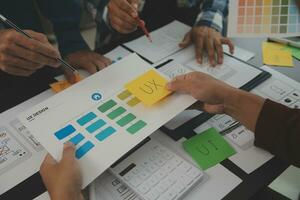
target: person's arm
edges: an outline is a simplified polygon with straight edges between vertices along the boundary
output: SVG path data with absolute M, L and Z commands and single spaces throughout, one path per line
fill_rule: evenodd
M 202 102 L 201 107 L 206 112 L 218 114 L 226 114 L 234 118 L 242 123 L 246 127 L 255 133 L 255 145 L 256 145 L 267 150 L 283 159 L 288 161 L 296 166 L 300 167 L 300 158 L 299 154 L 300 150 L 300 110 L 290 108 L 262 98 L 258 96 L 232 87 L 220 81 L 215 79 L 208 75 L 198 72 L 193 72 L 176 78 L 171 82 L 167 86 L 169 90 L 187 93 Z
M 46 17 L 51 21 L 53 25 L 53 29 L 57 37 L 58 42 L 60 51 L 63 57 L 71 53 L 76 52 L 80 50 L 89 50 L 88 46 L 81 35 L 79 27 L 81 15 L 81 9 L 79 0 L 41 0 L 37 2 L 42 13 Z
M 201 8 L 201 11 L 192 30 L 186 34 L 183 40 L 180 44 L 180 47 L 185 48 L 192 43 L 196 44 L 195 45 L 195 49 L 196 59 L 199 64 L 203 63 L 204 50 L 207 52 L 210 64 L 213 66 L 223 63 L 223 49 L 222 45 L 225 44 L 229 46 L 231 54 L 234 50 L 234 46 L 232 42 L 227 38 L 222 35 L 224 24 L 224 20 L 228 13 L 228 0 L 205 0 Z

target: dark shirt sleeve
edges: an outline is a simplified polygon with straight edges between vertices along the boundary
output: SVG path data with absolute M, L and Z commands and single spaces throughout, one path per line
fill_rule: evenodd
M 292 109 L 282 105 L 274 102 L 270 100 L 266 100 L 259 117 L 257 122 L 255 134 L 255 145 L 259 147 L 263 148 L 267 150 L 273 154 L 285 160 L 298 167 L 300 167 L 300 109 Z
M 38 0 L 38 4 L 42 13 L 52 22 L 54 31 L 57 37 L 59 45 L 59 49 L 62 55 L 65 56 L 71 53 L 81 50 L 89 49 L 80 32 L 79 26 L 80 22 L 81 14 L 81 5 L 80 0 Z

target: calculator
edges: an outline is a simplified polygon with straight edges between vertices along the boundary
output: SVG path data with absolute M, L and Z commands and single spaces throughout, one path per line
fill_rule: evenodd
M 115 166 L 110 168 L 110 172 L 114 175 L 127 186 L 133 190 L 142 200 L 173 200 L 182 199 L 186 193 L 203 180 L 204 175 L 202 171 L 179 156 L 155 140 L 151 139 L 137 150 Z

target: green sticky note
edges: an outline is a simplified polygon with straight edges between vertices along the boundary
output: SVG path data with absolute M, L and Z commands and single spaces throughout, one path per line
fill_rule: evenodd
M 293 57 L 294 57 L 299 60 L 300 60 L 300 49 L 295 47 L 290 46 L 286 46 L 283 50 L 290 50 L 292 53 Z
M 203 170 L 205 170 L 219 163 L 229 157 L 235 154 L 236 152 L 218 132 L 213 128 L 211 128 L 204 132 L 191 138 L 190 139 L 183 142 L 183 147 L 188 154 L 192 157 Z

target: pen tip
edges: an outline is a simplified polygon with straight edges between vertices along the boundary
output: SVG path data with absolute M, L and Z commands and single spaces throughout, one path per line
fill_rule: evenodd
M 6 21 L 6 18 L 2 15 L 0 13 L 0 18 L 2 21 Z

